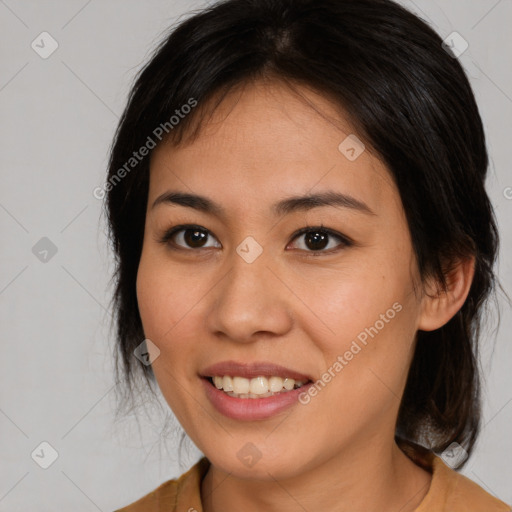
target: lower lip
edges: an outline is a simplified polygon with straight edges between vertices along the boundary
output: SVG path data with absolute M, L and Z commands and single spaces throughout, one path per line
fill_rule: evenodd
M 238 398 L 229 396 L 224 391 L 217 389 L 207 378 L 201 378 L 205 387 L 206 395 L 217 410 L 224 415 L 232 419 L 249 421 L 267 419 L 279 413 L 297 403 L 299 395 L 311 386 L 313 382 L 304 385 L 299 388 L 277 394 L 269 397 L 259 398 Z

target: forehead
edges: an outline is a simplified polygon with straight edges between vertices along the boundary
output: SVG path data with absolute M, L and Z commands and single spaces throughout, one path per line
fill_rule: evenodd
M 223 204 L 228 203 L 238 210 L 245 207 L 262 208 L 264 203 L 281 197 L 315 192 L 328 189 L 350 194 L 365 201 L 375 211 L 381 203 L 397 192 L 386 168 L 379 159 L 357 143 L 353 136 L 355 131 L 340 108 L 321 95 L 308 89 L 298 87 L 293 91 L 285 85 L 278 83 L 254 83 L 228 94 L 210 117 L 206 116 L 198 137 L 191 143 L 177 147 L 162 142 L 154 151 L 151 158 L 149 203 L 169 188 L 205 195 Z

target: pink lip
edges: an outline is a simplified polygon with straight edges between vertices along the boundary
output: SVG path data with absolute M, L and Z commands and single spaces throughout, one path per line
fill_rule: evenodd
M 223 391 L 216 388 L 207 378 L 203 377 L 201 380 L 205 388 L 206 395 L 217 410 L 224 415 L 232 419 L 250 421 L 266 419 L 282 411 L 298 402 L 299 395 L 313 385 L 313 381 L 306 384 L 299 388 L 283 392 L 273 396 L 262 398 L 238 398 L 229 396 Z M 222 372 L 222 375 L 229 375 L 229 373 Z
M 241 363 L 229 360 L 217 363 L 204 369 L 200 372 L 200 376 L 204 377 L 223 376 L 239 376 L 247 378 L 254 378 L 260 376 L 278 376 L 282 378 L 291 378 L 305 382 L 313 380 L 314 378 L 294 370 L 269 362 Z

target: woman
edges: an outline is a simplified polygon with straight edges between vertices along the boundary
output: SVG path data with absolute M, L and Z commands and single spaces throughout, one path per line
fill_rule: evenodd
M 457 472 L 470 454 L 480 427 L 479 380 L 476 358 L 482 308 L 496 285 L 493 269 L 499 243 L 494 214 L 484 187 L 488 161 L 481 120 L 468 80 L 453 53 L 427 25 L 391 0 L 228 0 L 216 4 L 181 23 L 159 47 L 134 84 L 113 145 L 106 188 L 108 221 L 117 263 L 115 301 L 119 352 L 128 391 L 140 370 L 150 386 L 157 383 L 170 408 L 204 457 L 179 479 L 169 481 L 120 511 L 325 511 L 507 512 L 511 508 Z

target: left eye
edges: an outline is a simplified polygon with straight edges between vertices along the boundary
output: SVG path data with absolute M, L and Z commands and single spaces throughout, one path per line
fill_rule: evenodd
M 336 233 L 331 230 L 321 227 L 315 227 L 313 228 L 309 227 L 301 230 L 294 236 L 294 240 L 298 238 L 303 237 L 304 242 L 302 247 L 298 247 L 308 252 L 332 252 L 341 248 L 350 246 L 351 244 L 350 240 L 340 234 Z M 339 244 L 334 244 L 334 247 L 328 247 L 333 238 L 338 240 Z

